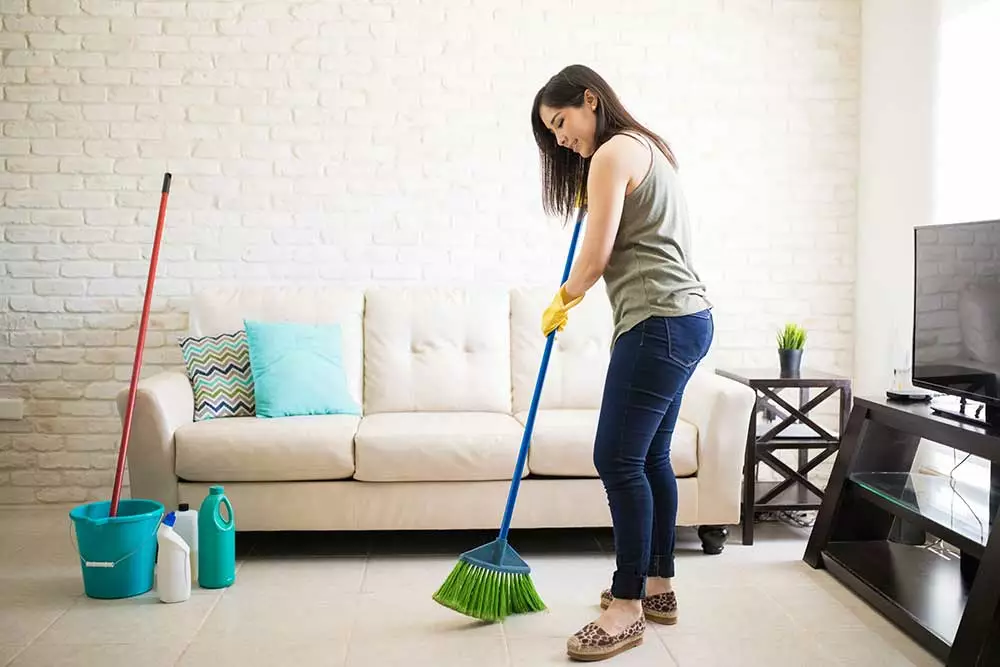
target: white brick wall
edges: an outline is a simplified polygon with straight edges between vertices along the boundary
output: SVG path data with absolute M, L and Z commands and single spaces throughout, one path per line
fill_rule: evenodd
M 789 318 L 810 327 L 809 364 L 849 373 L 851 367 L 860 23 L 859 0 L 636 0 L 612 5 L 594 0 L 548 3 L 542 8 L 511 0 L 451 2 L 271 1 L 2 0 L 0 196 L 0 392 L 26 398 L 26 419 L 0 423 L 0 503 L 108 498 L 120 428 L 111 397 L 127 384 L 163 171 L 174 173 L 144 373 L 181 364 L 175 338 L 185 327 L 186 300 L 201 285 L 222 282 L 485 282 L 553 284 L 560 274 L 569 235 L 540 214 L 537 162 L 528 116 L 533 93 L 560 66 L 583 61 L 604 74 L 634 113 L 673 142 L 696 216 L 697 260 L 717 305 L 718 337 L 712 363 L 772 363 L 774 330 Z

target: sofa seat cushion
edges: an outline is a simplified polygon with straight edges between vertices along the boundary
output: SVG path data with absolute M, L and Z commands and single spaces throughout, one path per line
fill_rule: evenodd
M 355 439 L 356 455 L 355 480 L 374 482 L 423 481 L 459 481 L 508 480 L 512 478 L 523 433 L 523 427 L 509 414 L 483 412 L 396 412 L 365 415 L 360 425 Z
M 354 471 L 353 440 L 361 418 L 353 415 L 315 415 L 272 418 L 231 418 L 196 422 L 182 426 L 175 433 L 176 459 L 176 473 L 179 478 L 191 481 L 285 481 L 332 480 L 350 478 Z
M 593 461 L 593 450 L 600 410 L 539 410 L 536 415 L 531 445 L 528 456 L 528 469 L 533 475 L 574 477 L 598 477 Z M 676 477 L 694 476 L 697 472 L 697 428 L 691 423 L 678 419 L 671 444 L 671 461 Z M 516 413 L 515 417 L 522 425 L 527 423 L 528 411 Z

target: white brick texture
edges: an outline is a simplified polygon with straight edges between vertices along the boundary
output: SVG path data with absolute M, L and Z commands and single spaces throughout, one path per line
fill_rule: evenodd
M 0 423 L 0 502 L 72 502 L 109 497 L 120 428 L 112 398 L 128 381 L 163 172 L 174 173 L 143 373 L 182 367 L 176 339 L 185 329 L 188 298 L 202 285 L 225 283 L 484 283 L 557 285 L 568 243 L 568 229 L 541 215 L 538 162 L 527 115 L 536 90 L 563 65 L 586 62 L 607 77 L 631 111 L 673 143 L 695 218 L 696 260 L 717 307 L 717 340 L 710 364 L 775 364 L 774 331 L 790 319 L 810 328 L 807 364 L 841 372 L 851 369 L 861 0 L 634 0 L 610 5 L 596 0 L 558 0 L 541 7 L 522 0 L 290 1 L 1 0 L 0 44 L 0 393 L 26 399 L 25 420 Z

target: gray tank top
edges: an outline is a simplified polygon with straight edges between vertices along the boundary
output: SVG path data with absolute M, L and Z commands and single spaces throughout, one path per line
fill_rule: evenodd
M 706 287 L 693 267 L 691 259 L 691 239 L 687 206 L 674 168 L 659 149 L 645 138 L 628 133 L 632 137 L 643 142 L 652 152 L 652 165 L 639 185 L 625 197 L 620 223 L 609 261 L 603 275 L 614 318 L 613 347 L 619 336 L 650 316 L 682 316 L 713 307 L 706 295 Z

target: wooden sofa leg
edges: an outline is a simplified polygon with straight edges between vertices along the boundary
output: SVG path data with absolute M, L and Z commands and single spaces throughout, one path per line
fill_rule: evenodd
M 715 555 L 723 551 L 728 535 L 728 529 L 724 526 L 702 525 L 698 527 L 698 534 L 702 542 L 704 554 Z

